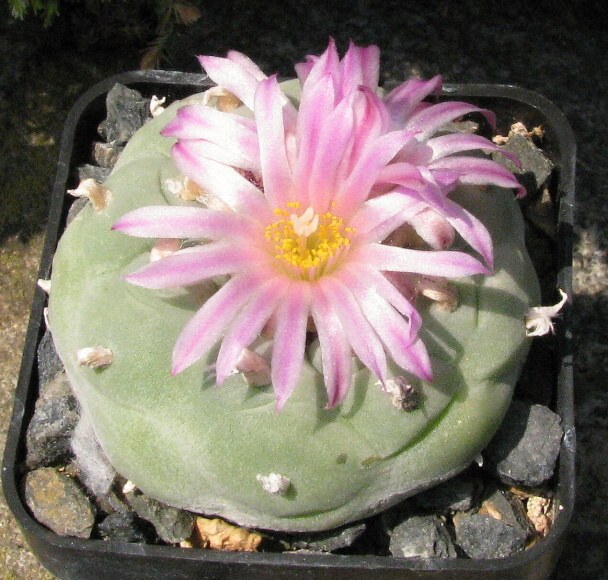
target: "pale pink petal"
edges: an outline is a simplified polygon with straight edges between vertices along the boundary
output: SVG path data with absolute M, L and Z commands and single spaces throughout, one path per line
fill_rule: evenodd
M 350 163 L 344 167 L 348 172 L 352 171 L 355 164 L 359 161 L 360 157 L 366 149 L 366 145 L 388 131 L 390 123 L 390 118 L 382 100 L 370 89 L 366 87 L 361 87 L 353 93 L 351 98 L 355 119 L 355 130 L 353 146 L 352 150 L 349 154 Z M 344 172 L 343 178 L 348 177 L 348 173 Z
M 408 119 L 404 125 L 404 129 L 417 132 L 418 139 L 421 140 L 428 138 L 444 125 L 470 113 L 477 112 L 485 116 L 490 124 L 495 125 L 495 115 L 489 111 L 470 104 L 456 101 L 449 101 L 436 104 L 422 110 Z
M 359 208 L 349 222 L 349 226 L 355 231 L 358 239 L 367 242 L 379 242 L 383 240 L 395 229 L 422 210 L 427 205 L 417 197 L 406 195 L 399 192 L 390 192 L 365 201 Z
M 359 276 L 368 281 L 369 285 L 401 314 L 409 320 L 412 336 L 416 336 L 422 324 L 422 320 L 418 312 L 413 305 L 404 295 L 386 276 L 370 266 L 366 264 L 359 263 L 351 267 Z
M 313 297 L 311 311 L 319 340 L 321 352 L 323 374 L 328 400 L 327 408 L 331 408 L 341 403 L 350 388 L 352 375 L 351 349 L 350 344 L 346 338 L 344 329 L 330 302 L 321 292 L 314 292 Z
M 206 73 L 217 85 L 227 90 L 237 96 L 249 109 L 253 110 L 255 92 L 260 81 L 257 74 L 253 72 L 250 68 L 233 59 L 210 56 L 200 56 L 199 60 Z
M 376 332 L 362 313 L 360 305 L 345 283 L 340 280 L 338 276 L 321 278 L 317 283 L 319 290 L 334 310 L 344 329 L 347 338 L 354 352 L 366 367 L 374 373 L 383 384 L 385 382 L 387 369 L 385 352 L 381 342 Z
M 211 107 L 200 105 L 189 105 L 179 109 L 176 117 L 166 125 L 161 134 L 165 136 L 188 140 L 200 140 L 213 144 L 219 153 L 210 154 L 201 149 L 200 154 L 230 165 L 257 172 L 260 168 L 258 140 L 254 121 L 244 117 L 221 112 Z
M 408 272 L 432 276 L 457 277 L 479 274 L 491 275 L 490 271 L 476 259 L 465 253 L 457 251 L 433 251 L 415 250 L 377 244 L 370 244 L 359 249 L 357 253 L 358 260 L 369 261 L 369 264 L 384 271 Z
M 136 237 L 159 238 L 178 238 L 217 239 L 224 237 L 252 237 L 256 230 L 251 220 L 243 215 L 230 212 L 193 207 L 171 206 L 147 206 L 132 211 L 124 215 L 113 225 L 112 229 Z
M 174 348 L 172 373 L 177 375 L 207 353 L 224 334 L 227 327 L 250 297 L 250 291 L 260 280 L 258 275 L 251 274 L 234 277 L 230 280 L 208 300 L 186 325 L 179 336 Z
M 398 184 L 410 188 L 416 189 L 424 184 L 424 180 L 421 175 L 419 168 L 414 164 L 406 162 L 395 162 L 385 166 L 378 177 L 377 183 L 385 183 Z
M 234 211 L 243 213 L 263 222 L 267 222 L 272 219 L 270 211 L 261 191 L 254 185 L 233 168 L 209 159 L 197 157 L 197 147 L 195 141 L 181 141 L 174 145 L 172 150 L 173 158 L 179 170 L 194 181 L 205 191 L 223 202 Z
M 227 53 L 227 58 L 241 66 L 242 70 L 249 74 L 258 81 L 262 81 L 267 77 L 263 71 L 256 65 L 254 61 L 244 54 L 235 50 L 229 50 Z
M 374 328 L 379 329 L 378 334 L 392 359 L 403 369 L 414 374 L 424 380 L 432 380 L 432 375 L 429 358 L 425 348 L 410 349 L 416 340 L 416 335 L 412 334 L 410 326 L 395 310 L 378 295 L 373 293 L 370 289 L 364 290 L 361 284 L 354 285 L 355 281 L 351 280 L 351 289 L 355 295 L 366 318 Z
M 434 250 L 444 250 L 452 246 L 454 241 L 455 235 L 454 229 L 443 214 L 443 212 L 439 213 L 428 207 L 408 220 L 414 228 L 417 234 Z
M 431 148 L 432 152 L 431 162 L 441 158 L 466 151 L 476 150 L 480 150 L 486 153 L 497 152 L 508 158 L 519 167 L 521 165 L 516 155 L 498 146 L 491 141 L 481 136 L 473 134 L 452 133 L 432 138 L 427 141 L 426 145 Z
M 308 180 L 313 168 L 317 154 L 317 147 L 327 119 L 334 109 L 334 93 L 333 82 L 330 76 L 326 75 L 317 84 L 309 85 L 303 91 L 299 111 L 296 131 L 297 157 L 293 175 L 294 183 L 298 184 L 298 197 L 304 207 L 309 205 L 309 198 Z
M 380 49 L 374 45 L 366 47 L 357 47 L 350 41 L 348 49 L 341 63 L 342 71 L 342 81 L 341 94 L 346 95 L 356 90 L 360 86 L 364 86 L 374 90 L 378 87 L 379 75 Z
M 485 226 L 472 214 L 448 198 L 445 200 L 446 206 L 445 218 L 450 224 L 471 247 L 481 254 L 489 268 L 493 269 L 493 245 L 491 236 Z
M 243 245 L 239 246 L 218 242 L 181 250 L 159 260 L 150 263 L 136 271 L 123 277 L 132 284 L 153 289 L 160 289 L 192 285 L 215 276 L 235 273 L 259 259 L 261 252 Z
M 487 159 L 481 159 L 476 157 L 462 156 L 456 157 L 447 157 L 439 159 L 430 164 L 430 170 L 440 169 L 460 172 L 460 181 L 462 184 L 481 185 L 495 185 L 499 187 L 516 189 L 518 198 L 526 195 L 526 190 L 508 170 L 497 163 Z
M 353 133 L 354 125 L 353 113 L 352 109 L 347 101 L 342 101 L 326 118 L 318 136 L 316 146 L 310 152 L 313 161 L 307 176 L 303 175 L 302 178 L 308 180 L 308 204 L 318 212 L 329 211 L 335 190 L 338 186 L 340 169 L 345 160 L 345 156 L 350 149 L 354 137 Z
M 302 95 L 313 86 L 317 85 L 323 77 L 329 75 L 337 81 L 340 81 L 339 58 L 334 39 L 330 38 L 327 49 L 318 57 L 307 57 L 307 63 L 312 63 L 312 66 L 306 66 L 307 70 L 306 78 L 303 87 Z
M 422 80 L 413 78 L 406 81 L 391 91 L 384 100 L 389 111 L 395 127 L 402 127 L 405 121 L 413 112 L 416 106 L 425 98 L 431 94 L 437 94 L 441 91 L 442 77 L 438 75 L 429 80 Z
M 412 134 L 406 131 L 395 131 L 383 135 L 368 145 L 361 155 L 359 160 L 346 181 L 342 185 L 335 195 L 336 208 L 338 212 L 350 213 L 369 196 L 370 191 L 385 165 L 392 159 L 408 140 L 412 138 Z
M 222 384 L 227 377 L 233 372 L 244 348 L 248 347 L 259 335 L 287 291 L 289 283 L 284 277 L 275 276 L 256 289 L 252 289 L 249 301 L 235 318 L 224 338 L 217 358 L 216 369 L 216 376 L 217 384 Z
M 292 284 L 276 311 L 276 327 L 274 338 L 271 366 L 271 375 L 276 398 L 276 409 L 280 411 L 299 382 L 304 357 L 307 323 L 310 310 L 310 288 L 308 284 L 296 282 Z
M 292 178 L 285 145 L 285 129 L 283 119 L 283 106 L 285 97 L 280 90 L 276 77 L 274 76 L 261 82 L 256 92 L 254 102 L 254 110 L 257 121 L 260 156 L 265 195 L 273 208 L 281 206 L 288 200 L 291 192 Z

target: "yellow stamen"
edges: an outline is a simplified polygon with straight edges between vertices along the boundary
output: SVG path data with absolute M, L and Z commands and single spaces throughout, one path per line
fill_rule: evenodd
M 314 280 L 334 269 L 339 257 L 347 251 L 351 243 L 350 236 L 355 233 L 352 228 L 344 226 L 343 219 L 329 212 L 317 215 L 311 206 L 299 215 L 275 208 L 274 214 L 281 218 L 268 225 L 265 230 L 265 237 L 271 243 L 274 257 L 289 274 L 298 279 L 307 280 Z M 286 205 L 291 209 L 299 209 L 299 202 L 291 202 Z

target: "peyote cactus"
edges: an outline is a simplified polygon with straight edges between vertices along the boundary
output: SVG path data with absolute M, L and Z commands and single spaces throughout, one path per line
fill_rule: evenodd
M 134 135 L 106 183 L 101 200 L 80 212 L 63 235 L 54 262 L 48 316 L 54 340 L 82 409 L 113 466 L 146 493 L 169 504 L 208 514 L 218 514 L 245 526 L 292 531 L 324 530 L 370 515 L 465 469 L 486 445 L 502 420 L 528 348 L 524 317 L 539 300 L 538 282 L 524 245 L 523 222 L 512 189 L 522 190 L 510 172 L 477 153 L 499 150 L 492 142 L 475 135 L 445 132 L 445 124 L 474 111 L 493 121 L 491 113 L 457 101 L 432 105 L 422 100 L 441 87 L 441 79 L 408 81 L 382 98 L 378 94 L 378 50 L 351 46 L 341 61 L 332 42 L 324 54 L 297 65 L 298 80 L 280 85 L 238 52 L 226 58 L 201 57 L 201 62 L 218 87 L 171 106 Z M 232 112 L 222 111 L 228 92 L 243 103 Z

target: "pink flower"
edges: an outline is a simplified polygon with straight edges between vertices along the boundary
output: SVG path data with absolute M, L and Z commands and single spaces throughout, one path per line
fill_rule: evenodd
M 253 113 L 253 119 L 202 105 L 183 106 L 162 133 L 178 139 L 171 152 L 178 168 L 220 203 L 221 210 L 207 207 L 143 207 L 122 217 L 114 228 L 133 236 L 205 240 L 201 245 L 181 249 L 126 276 L 128 282 L 153 289 L 192 285 L 223 274 L 230 278 L 196 313 L 178 337 L 173 356 L 173 373 L 180 373 L 221 342 L 215 370 L 219 385 L 236 369 L 240 356 L 268 324 L 275 330 L 270 372 L 279 410 L 299 383 L 308 332 L 314 329 L 319 339 L 329 408 L 341 402 L 350 388 L 352 353 L 385 384 L 388 379 L 387 358 L 422 380 L 432 380 L 429 357 L 418 335 L 421 319 L 414 306 L 389 279 L 395 273 L 429 276 L 454 277 L 491 273 L 492 243 L 487 230 L 475 217 L 447 197 L 456 184 L 493 184 L 520 189 L 512 175 L 490 160 L 456 154 L 474 149 L 497 150 L 495 144 L 478 136 L 455 134 L 433 136 L 445 123 L 477 110 L 491 120 L 491 114 L 466 103 L 450 102 L 431 105 L 421 100 L 440 89 L 441 79 L 407 81 L 382 100 L 377 94 L 379 62 L 378 47 L 361 48 L 351 45 L 341 61 L 332 40 L 324 53 L 295 66 L 302 88 L 298 109 L 282 92 L 275 76 L 267 77 L 244 55 L 230 51 L 227 58 L 199 57 L 213 82 L 235 94 Z M 423 232 L 430 211 L 445 228 L 456 231 L 486 262 L 465 253 L 446 249 L 447 245 L 421 233 L 431 247 L 425 251 L 383 244 L 389 235 L 407 223 Z

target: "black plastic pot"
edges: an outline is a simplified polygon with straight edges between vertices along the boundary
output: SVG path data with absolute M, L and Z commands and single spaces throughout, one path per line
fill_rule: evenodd
M 569 309 L 565 311 L 558 330 L 559 357 L 556 381 L 555 408 L 561 417 L 565 434 L 561 448 L 555 502 L 558 507 L 552 529 L 542 541 L 528 550 L 506 558 L 493 560 L 394 558 L 375 556 L 361 556 L 261 553 L 229 553 L 198 549 L 184 549 L 165 546 L 132 544 L 58 536 L 37 522 L 30 514 L 23 500 L 20 485 L 25 454 L 25 433 L 33 411 L 38 389 L 36 349 L 44 328 L 43 315 L 46 295 L 38 288 L 34 299 L 4 458 L 2 481 L 7 503 L 21 526 L 32 551 L 46 568 L 62 579 L 94 579 L 99 578 L 132 579 L 150 578 L 171 579 L 303 579 L 331 578 L 335 580 L 439 578 L 464 580 L 471 579 L 539 579 L 549 577 L 557 562 L 574 505 L 574 463 L 575 455 L 571 331 Z M 510 86 L 482 85 L 447 85 L 441 98 L 458 98 L 490 108 L 497 113 L 500 130 L 505 134 L 512 122 L 521 121 L 528 127 L 541 125 L 545 129 L 544 150 L 556 166 L 558 221 L 557 284 L 571 296 L 571 258 L 575 165 L 575 146 L 573 133 L 566 119 L 555 106 L 537 93 Z M 170 101 L 204 89 L 208 84 L 203 75 L 154 71 L 126 73 L 109 78 L 93 87 L 78 100 L 67 119 L 62 141 L 39 277 L 49 278 L 53 253 L 64 224 L 68 206 L 65 191 L 77 183 L 77 166 L 87 161 L 98 123 L 105 117 L 105 95 L 117 81 L 138 90 L 146 96 L 163 95 Z

